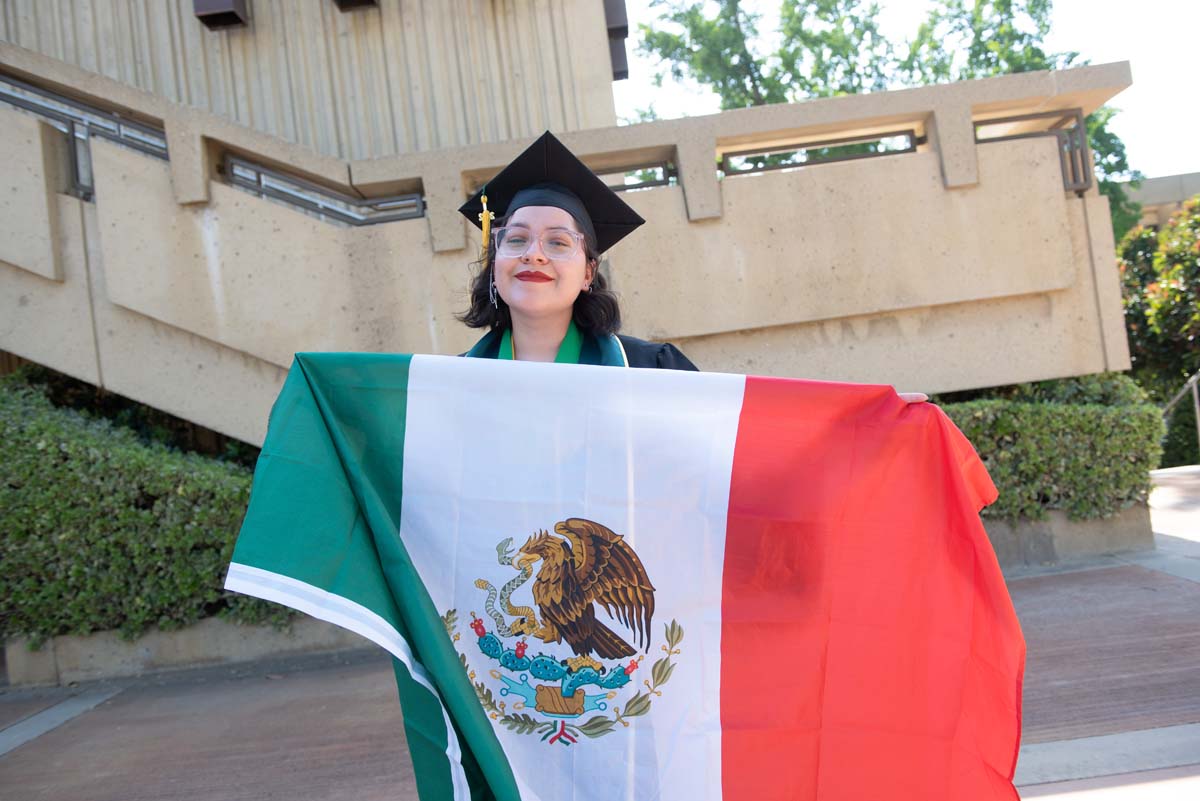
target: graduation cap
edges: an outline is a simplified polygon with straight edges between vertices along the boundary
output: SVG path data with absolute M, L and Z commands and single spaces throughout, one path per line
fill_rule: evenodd
M 590 236 L 601 254 L 646 221 L 642 218 L 548 131 L 490 180 L 458 210 L 483 232 L 485 252 L 492 218 L 504 217 L 525 206 L 548 206 L 560 208 L 572 215 L 583 233 Z

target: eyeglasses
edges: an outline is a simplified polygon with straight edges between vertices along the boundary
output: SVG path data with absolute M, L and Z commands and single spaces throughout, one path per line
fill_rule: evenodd
M 554 228 L 543 231 L 537 238 L 542 252 L 547 257 L 554 260 L 569 259 L 579 251 L 584 238 L 583 234 L 560 228 Z M 497 256 L 512 258 L 524 256 L 529 250 L 534 239 L 529 229 L 522 227 L 501 227 L 493 231 Z

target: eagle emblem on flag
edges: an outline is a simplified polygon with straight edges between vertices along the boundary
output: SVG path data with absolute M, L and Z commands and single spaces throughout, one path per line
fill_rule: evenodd
M 656 661 L 643 688 L 621 706 L 613 705 L 613 717 L 606 714 L 618 691 L 632 683 L 632 675 L 648 652 L 655 608 L 655 589 L 641 560 L 626 539 L 603 524 L 578 517 L 555 523 L 553 535 L 544 529 L 533 535 L 514 553 L 511 537 L 496 546 L 498 564 L 518 570 L 518 574 L 500 587 L 480 577 L 474 586 L 486 592 L 483 609 L 494 625 L 490 631 L 485 620 L 472 612 L 470 626 L 480 653 L 496 665 L 487 672 L 501 683 L 497 691 L 501 700 L 516 696 L 511 706 L 499 699 L 483 681 L 478 681 L 465 655 L 459 652 L 480 700 L 491 718 L 517 734 L 542 734 L 543 742 L 573 744 L 579 736 L 600 737 L 613 731 L 618 722 L 627 728 L 629 719 L 649 712 L 652 697 L 663 695 L 659 686 L 666 683 L 676 666 L 672 658 L 680 653 L 683 628 L 674 620 L 664 628 L 665 655 Z M 529 654 L 530 639 L 549 644 L 565 643 L 575 655 L 561 659 L 543 652 Z M 533 606 L 514 604 L 513 594 L 531 582 Z M 597 617 L 597 607 L 629 631 L 624 637 Z M 457 613 L 454 609 L 444 615 L 447 629 L 457 643 L 461 635 L 455 629 Z M 582 724 L 574 723 L 589 711 L 600 712 Z

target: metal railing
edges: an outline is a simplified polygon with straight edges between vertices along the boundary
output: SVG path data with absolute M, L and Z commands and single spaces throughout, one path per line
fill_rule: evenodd
M 673 163 L 664 160 L 640 163 L 605 170 L 596 174 L 616 192 L 630 191 L 678 184 L 678 172 Z
M 70 166 L 70 193 L 86 201 L 94 200 L 95 192 L 90 145 L 91 137 L 104 138 L 158 159 L 170 160 L 165 131 L 159 128 L 22 81 L 6 75 L 0 75 L 0 103 L 32 114 L 67 135 Z M 420 193 L 366 199 L 337 192 L 292 175 L 227 154 L 220 170 L 230 184 L 264 197 L 269 197 L 311 213 L 322 219 L 357 226 L 423 217 L 425 212 L 424 200 Z
M 424 200 L 420 192 L 366 199 L 350 196 L 232 155 L 226 155 L 221 171 L 230 184 L 250 191 L 262 197 L 272 198 L 306 210 L 324 219 L 331 219 L 354 226 L 361 226 L 423 217 L 425 212 Z
M 1092 161 L 1087 138 L 1086 121 L 1080 108 L 1062 110 L 975 121 L 975 142 L 982 143 L 1044 137 L 1053 137 L 1057 139 L 1064 189 L 1081 193 L 1091 188 L 1093 181 Z M 990 136 L 981 134 L 979 129 L 991 127 L 1018 127 L 1022 123 L 1051 118 L 1053 121 L 1048 129 Z
M 0 102 L 32 114 L 44 120 L 67 136 L 70 165 L 70 192 L 86 201 L 94 199 L 94 189 L 89 142 L 92 137 L 104 138 L 156 158 L 168 160 L 168 152 L 165 132 L 160 128 L 132 120 L 116 112 L 108 111 L 4 75 L 0 75 Z
M 1170 415 L 1173 409 L 1186 394 L 1190 391 L 1192 398 L 1197 430 L 1197 440 L 1200 445 L 1200 371 L 1192 376 L 1188 380 L 1180 390 L 1165 406 L 1163 410 L 1164 420 L 1169 422 Z
M 755 173 L 851 160 L 916 152 L 918 146 L 925 143 L 924 137 L 918 137 L 914 129 L 905 129 L 861 136 L 838 138 L 781 145 L 723 153 L 719 163 L 719 171 L 726 176 Z

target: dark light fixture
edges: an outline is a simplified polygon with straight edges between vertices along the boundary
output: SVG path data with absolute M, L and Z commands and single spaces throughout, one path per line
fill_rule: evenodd
M 363 8 L 378 7 L 378 0 L 333 0 L 340 11 L 348 11 Z
M 214 30 L 243 26 L 247 25 L 249 21 L 249 14 L 247 6 L 247 0 L 193 0 L 194 15 L 208 28 Z
M 627 12 L 624 0 L 604 0 L 604 7 L 613 75 L 613 80 L 628 79 L 628 62 L 625 44 L 629 33 Z

